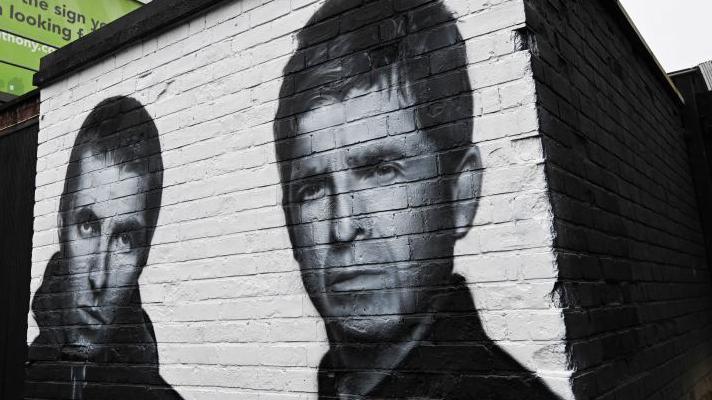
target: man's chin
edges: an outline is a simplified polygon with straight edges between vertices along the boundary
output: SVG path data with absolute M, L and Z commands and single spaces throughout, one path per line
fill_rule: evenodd
M 412 317 L 415 312 L 416 297 L 404 297 L 395 292 L 379 292 L 333 293 L 327 296 L 319 296 L 312 299 L 325 322 L 327 330 L 331 339 L 343 342 L 365 343 L 370 342 L 395 342 L 408 335 L 419 322 Z
M 97 357 L 98 352 L 99 354 L 99 349 L 94 346 L 88 344 L 84 344 L 70 343 L 72 344 L 66 345 L 62 348 L 63 360 L 68 361 L 94 361 Z
M 387 343 L 398 342 L 411 331 L 410 327 L 400 315 L 376 316 L 340 317 L 326 319 L 326 327 L 329 334 L 330 341 L 342 344 L 352 343 L 353 344 L 363 345 L 369 343 Z
M 404 333 L 403 317 L 398 315 L 392 315 L 390 316 L 376 316 L 368 318 L 355 318 L 347 319 L 343 325 L 343 329 L 349 332 L 352 337 L 357 337 L 367 342 L 369 341 L 388 342 L 396 340 Z

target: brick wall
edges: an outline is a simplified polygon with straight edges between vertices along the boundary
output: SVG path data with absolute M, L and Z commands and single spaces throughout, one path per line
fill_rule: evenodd
M 115 54 L 43 87 L 37 168 L 32 287 L 37 292 L 62 246 L 58 224 L 60 206 L 75 139 L 99 102 L 119 95 L 136 99 L 152 118 L 140 126 L 155 124 L 161 153 L 148 155 L 163 165 L 146 161 L 152 177 L 162 172 L 160 212 L 150 245 L 150 253 L 139 279 L 141 304 L 151 322 L 160 358 L 160 374 L 148 385 L 159 385 L 162 379 L 184 398 L 315 398 L 319 363 L 329 346 L 324 320 L 307 296 L 285 218 L 285 204 L 275 148 L 275 118 L 285 86 L 283 71 L 300 44 L 297 34 L 324 3 L 308 0 L 228 1 L 165 32 L 131 44 Z M 457 229 L 470 228 L 454 248 L 454 271 L 464 276 L 488 340 L 513 358 L 519 372 L 531 371 L 562 398 L 570 398 L 563 315 L 551 295 L 558 277 L 553 249 L 552 211 L 547 191 L 530 56 L 515 31 L 525 26 L 524 1 L 446 1 L 463 40 L 441 44 L 466 48 L 466 64 L 457 70 L 469 88 L 464 94 L 474 99 L 473 116 L 465 112 L 460 123 L 474 127 L 473 140 L 480 154 L 470 176 L 479 199 L 473 219 Z M 408 235 L 393 234 L 389 243 L 401 243 L 407 258 L 452 233 L 447 226 L 426 232 L 438 219 L 417 223 L 416 205 L 428 211 L 438 206 L 437 186 L 448 179 L 423 172 L 424 176 L 401 186 L 401 194 L 368 194 L 396 226 L 412 224 Z M 335 126 L 362 124 L 357 133 L 320 150 L 315 144 L 306 154 L 352 149 L 373 139 L 366 132 L 397 134 L 414 132 L 416 121 L 398 120 L 399 112 L 415 106 L 366 97 L 349 100 L 349 121 L 326 123 L 333 114 L 327 106 L 310 136 L 333 134 Z M 393 12 L 405 21 L 426 20 L 411 26 L 424 42 L 449 37 L 431 34 L 446 21 L 428 19 L 433 1 L 379 1 L 386 11 L 371 14 L 367 5 L 347 19 L 347 9 L 340 15 L 356 29 L 379 27 L 380 36 L 391 31 L 378 19 Z M 435 79 L 446 76 L 449 68 L 437 51 L 423 53 L 425 73 Z M 685 223 L 678 227 L 694 236 L 693 204 L 682 202 L 678 212 Z M 84 389 L 69 381 L 65 390 L 97 390 L 107 396 L 108 384 L 96 379 Z M 426 87 L 426 96 L 449 96 L 446 80 Z M 127 182 L 90 182 L 81 190 L 105 187 L 111 194 Z M 304 50 L 308 64 L 320 64 L 318 43 Z M 41 330 L 31 315 L 28 339 L 31 343 Z M 68 274 L 56 279 L 62 284 L 86 277 L 86 271 L 73 278 L 70 265 Z M 366 205 L 366 197 L 346 191 L 352 197 Z M 72 374 L 85 374 L 80 363 L 73 366 Z M 684 190 L 683 172 L 675 170 L 668 175 L 680 177 Z M 695 241 L 683 243 L 693 256 Z M 40 295 L 51 304 L 55 292 Z M 684 269 L 671 267 L 667 271 L 683 273 Z M 562 254 L 557 262 L 569 266 Z M 286 144 L 298 150 L 300 142 Z M 698 268 L 699 280 L 707 273 Z
M 573 388 L 577 399 L 707 399 L 710 395 L 711 352 L 710 333 L 710 279 L 688 159 L 679 103 L 661 71 L 652 66 L 648 55 L 614 2 L 588 1 L 527 0 L 527 22 L 535 36 L 534 73 L 547 166 L 546 171 L 555 223 L 555 244 L 570 356 L 574 373 Z

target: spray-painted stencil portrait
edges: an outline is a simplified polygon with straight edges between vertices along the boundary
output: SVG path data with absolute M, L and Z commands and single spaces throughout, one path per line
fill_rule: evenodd
M 239 33 L 220 28 L 225 39 L 206 48 L 232 49 L 233 53 L 214 63 L 226 76 L 211 77 L 206 66 L 162 80 L 176 64 L 157 61 L 162 52 L 147 55 L 139 63 L 162 62 L 155 75 L 145 70 L 130 85 L 155 116 L 155 123 L 142 104 L 129 97 L 112 97 L 93 107 L 76 135 L 63 183 L 46 201 L 60 200 L 46 215 L 58 211 L 58 247 L 51 241 L 38 261 L 40 269 L 53 252 L 31 306 L 40 333 L 29 348 L 25 394 L 29 399 L 181 399 L 164 376 L 190 398 L 444 399 L 559 399 L 538 376 L 524 365 L 527 357 L 514 358 L 505 349 L 507 338 L 488 336 L 486 306 L 478 310 L 473 299 L 473 280 L 455 264 L 477 258 L 457 252 L 482 212 L 479 195 L 491 196 L 483 182 L 484 160 L 474 142 L 474 99 L 466 49 L 453 14 L 438 0 L 322 0 L 299 9 L 300 27 L 291 27 L 286 42 L 297 44 L 272 62 L 270 82 L 244 82 L 253 70 L 234 71 L 251 57 L 272 58 L 273 43 L 249 34 L 242 49 L 235 46 Z M 161 338 L 162 370 L 152 321 L 144 308 L 150 311 Z M 204 104 L 191 103 L 207 93 L 215 98 Z M 196 76 L 213 81 L 193 87 Z M 541 350 L 543 340 L 521 351 Z M 468 271 L 484 266 L 473 262 Z
M 29 348 L 25 389 L 26 399 L 93 399 L 98 398 L 181 399 L 159 375 L 156 340 L 151 321 L 142 308 L 138 280 L 149 254 L 152 237 L 160 209 L 163 177 L 161 151 L 157 130 L 150 116 L 140 103 L 131 98 L 117 97 L 100 102 L 88 116 L 79 131 L 72 149 L 60 202 L 58 220 L 60 249 L 47 265 L 42 283 L 34 297 L 31 308 L 41 332 Z
M 304 286 L 325 324 L 330 348 L 318 367 L 318 397 L 325 399 L 365 398 L 472 399 L 558 399 L 536 375 L 522 366 L 486 336 L 470 293 L 462 277 L 453 272 L 454 244 L 465 235 L 477 211 L 481 174 L 478 149 L 473 143 L 473 97 L 467 70 L 466 50 L 453 17 L 440 0 L 408 12 L 408 2 L 327 0 L 297 36 L 298 50 L 287 63 L 274 130 L 283 192 L 283 205 L 294 255 L 299 264 Z

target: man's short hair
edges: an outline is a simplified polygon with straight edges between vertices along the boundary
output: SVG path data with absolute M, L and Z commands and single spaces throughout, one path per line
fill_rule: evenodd
M 441 0 L 422 1 L 406 0 L 364 2 L 349 0 L 327 0 L 297 35 L 298 47 L 286 65 L 274 127 L 278 161 L 285 163 L 280 169 L 283 184 L 290 181 L 288 159 L 306 155 L 289 155 L 289 140 L 298 134 L 298 119 L 301 114 L 329 103 L 343 102 L 350 91 L 369 89 L 377 86 L 398 90 L 401 109 L 412 109 L 415 115 L 415 129 L 425 132 L 429 142 L 425 151 L 435 153 L 470 145 L 472 141 L 473 96 L 468 74 L 466 50 L 454 17 Z M 453 173 L 459 162 L 451 159 L 445 163 L 443 173 Z M 454 152 L 453 157 L 464 154 Z
M 59 208 L 61 222 L 65 213 L 72 209 L 73 194 L 79 190 L 78 179 L 82 172 L 81 166 L 84 158 L 97 155 L 102 155 L 115 165 L 123 165 L 145 178 L 147 184 L 143 187 L 137 187 L 137 192 L 143 192 L 146 196 L 147 247 L 150 243 L 154 228 L 157 221 L 161 202 L 163 179 L 163 166 L 158 131 L 150 115 L 139 101 L 125 96 L 117 96 L 103 100 L 90 112 L 79 130 L 72 149 Z

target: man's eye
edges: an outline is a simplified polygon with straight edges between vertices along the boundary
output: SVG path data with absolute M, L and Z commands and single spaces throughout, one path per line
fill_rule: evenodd
M 297 195 L 297 199 L 300 201 L 306 201 L 316 199 L 322 197 L 324 193 L 324 186 L 323 182 L 312 182 L 305 185 L 298 190 Z
M 115 250 L 119 252 L 123 252 L 131 250 L 133 247 L 133 239 L 131 233 L 122 233 L 117 236 L 116 241 L 116 246 Z
M 388 184 L 393 182 L 401 173 L 401 169 L 396 165 L 392 163 L 377 165 L 372 172 L 371 175 L 377 179 L 379 184 Z
M 98 234 L 99 229 L 98 227 L 98 223 L 95 221 L 86 221 L 84 222 L 79 224 L 78 228 L 81 236 L 84 237 L 94 236 Z

